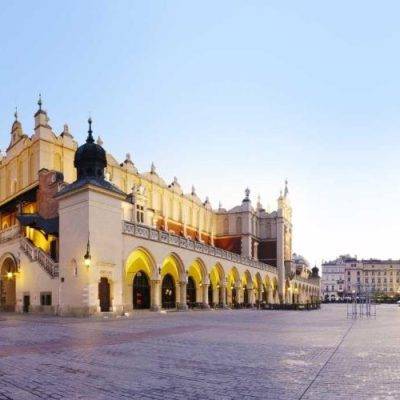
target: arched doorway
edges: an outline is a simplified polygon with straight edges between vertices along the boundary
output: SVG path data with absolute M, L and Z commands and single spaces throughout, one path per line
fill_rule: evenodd
M 135 276 L 133 282 L 133 309 L 146 309 L 150 308 L 150 287 L 149 280 L 145 272 L 141 271 L 138 271 Z
M 211 307 L 212 306 L 214 305 L 213 298 L 213 284 L 210 282 L 208 289 L 208 303 Z
M 187 302 L 189 307 L 194 307 L 196 302 L 196 285 L 194 279 L 190 276 L 189 275 L 187 286 Z
M 237 302 L 237 291 L 236 287 L 233 287 L 231 291 L 232 295 L 232 305 L 235 306 L 236 306 Z
M 246 286 L 244 289 L 244 304 L 246 307 L 249 303 L 249 292 Z
M 98 287 L 100 306 L 100 311 L 103 312 L 109 312 L 111 303 L 110 296 L 110 284 L 108 280 L 108 278 L 102 277 L 100 280 Z
M 171 274 L 166 274 L 163 279 L 162 284 L 162 308 L 166 309 L 175 308 L 176 304 L 175 297 L 175 285 L 174 280 Z
M 15 261 L 11 257 L 7 257 L 4 261 L 0 271 L 0 309 L 4 311 L 15 311 L 16 303 L 16 270 L 17 270 Z

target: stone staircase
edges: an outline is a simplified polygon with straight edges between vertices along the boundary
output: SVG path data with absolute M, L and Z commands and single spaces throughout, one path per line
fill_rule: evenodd
M 29 257 L 31 261 L 37 261 L 44 271 L 48 273 L 52 278 L 56 278 L 59 276 L 59 272 L 58 263 L 53 260 L 50 256 L 41 249 L 37 247 L 25 237 L 21 237 L 20 242 L 20 246 L 23 251 Z

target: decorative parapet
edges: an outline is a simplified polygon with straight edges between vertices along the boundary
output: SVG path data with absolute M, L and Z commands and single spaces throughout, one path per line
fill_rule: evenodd
M 298 276 L 296 276 L 292 279 L 296 282 L 300 282 L 305 283 L 311 285 L 315 285 L 319 287 L 320 283 L 320 280 L 321 279 L 312 277 L 306 278 Z
M 20 235 L 20 228 L 19 224 L 18 224 L 2 230 L 0 232 L 0 243 L 2 243 L 19 237 Z
M 150 227 L 140 225 L 127 221 L 122 221 L 122 232 L 129 235 L 157 242 L 159 242 L 193 251 L 198 253 L 205 254 L 237 263 L 243 264 L 251 267 L 276 274 L 277 270 L 275 267 L 228 251 L 189 239 L 163 231 L 158 230 Z
M 28 257 L 33 261 L 37 261 L 46 272 L 53 278 L 58 277 L 59 273 L 58 263 L 55 262 L 49 255 L 39 248 L 35 246 L 25 237 L 21 237 L 21 241 L 20 242 L 21 248 Z

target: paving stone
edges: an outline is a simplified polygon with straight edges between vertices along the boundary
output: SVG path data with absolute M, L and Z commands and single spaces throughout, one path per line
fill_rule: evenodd
M 322 310 L 309 312 L 240 310 L 234 311 L 188 312 L 163 314 L 153 313 L 141 313 L 129 319 L 101 320 L 64 318 L 28 315 L 0 314 L 0 399 L 160 399 L 172 400 L 209 399 L 213 400 L 298 399 L 400 399 L 400 354 L 397 350 L 400 337 L 400 307 L 385 305 L 377 307 L 377 318 L 350 320 L 346 318 L 346 308 L 341 305 L 325 305 Z

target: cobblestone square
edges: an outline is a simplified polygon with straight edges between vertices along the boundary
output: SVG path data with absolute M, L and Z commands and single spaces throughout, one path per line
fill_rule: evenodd
M 104 320 L 61 318 L 30 315 L 0 314 L 0 399 L 247 399 L 400 399 L 400 356 L 397 348 L 400 338 L 400 308 L 393 305 L 377 306 L 377 318 L 352 321 L 346 318 L 346 308 L 342 305 L 324 305 L 321 310 L 308 312 L 276 311 L 228 311 L 156 313 L 137 313 L 133 318 Z

